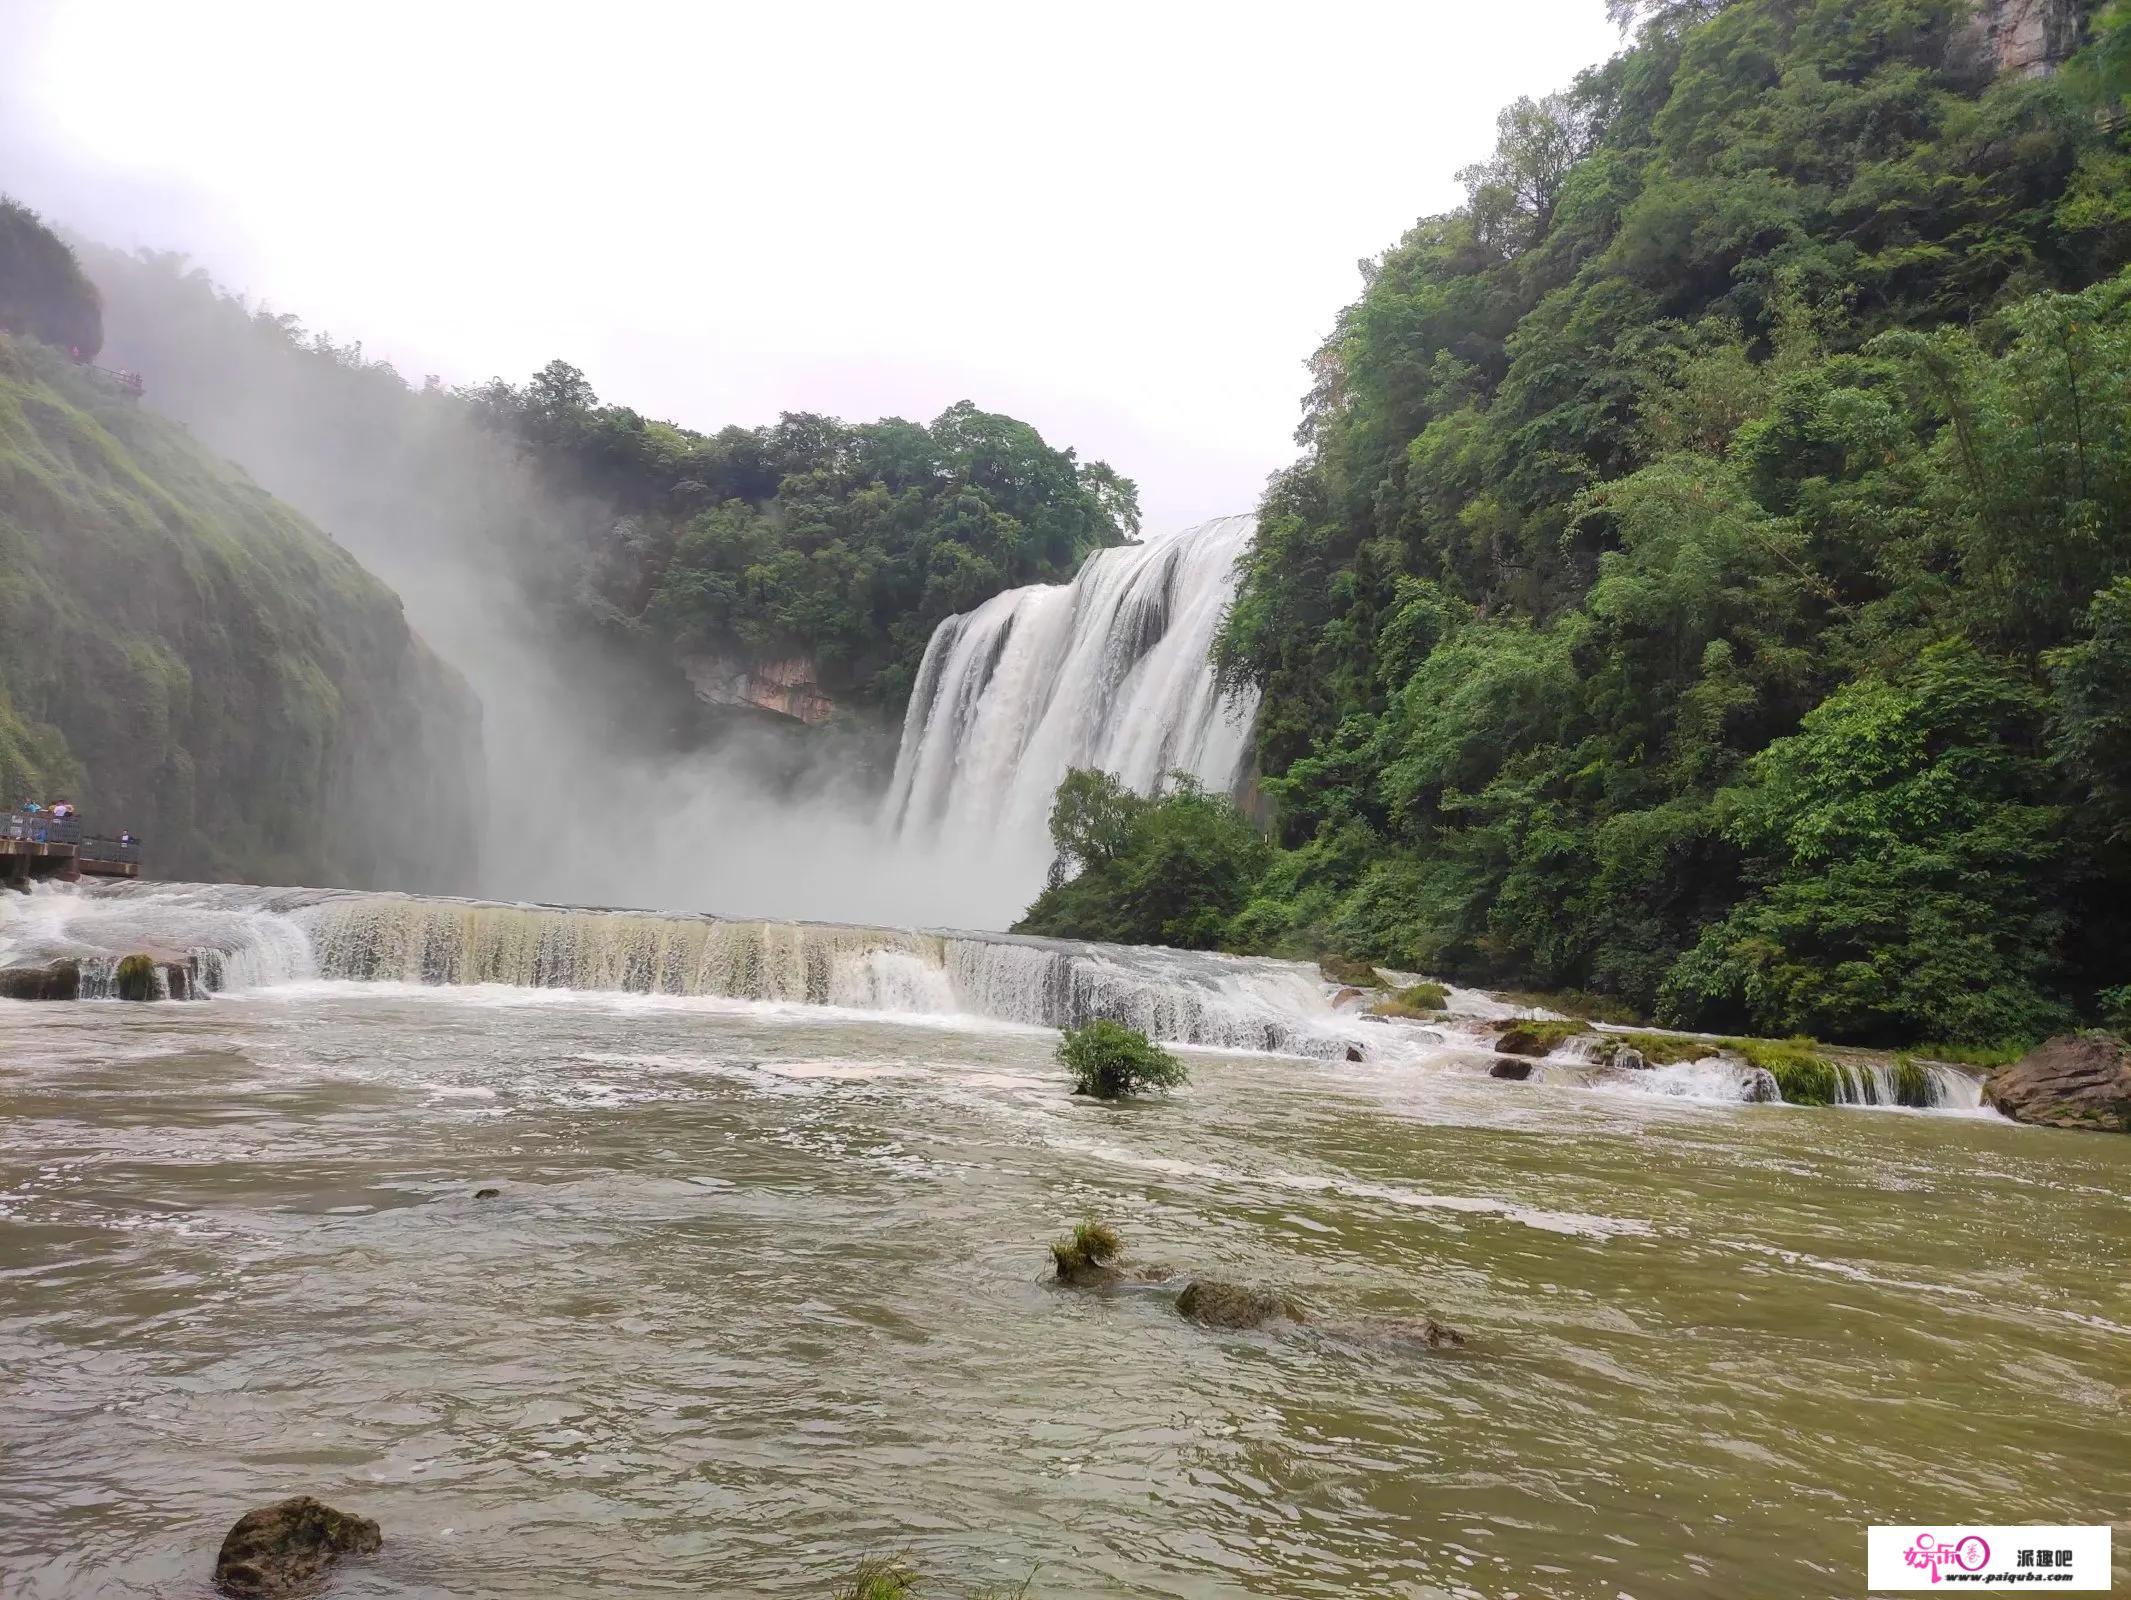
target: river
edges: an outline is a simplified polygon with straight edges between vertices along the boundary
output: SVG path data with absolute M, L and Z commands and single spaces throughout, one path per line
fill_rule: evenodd
M 1192 1084 L 1170 1100 L 1107 1109 L 1068 1096 L 1052 1030 L 997 1017 L 706 995 L 280 975 L 202 1003 L 0 1003 L 0 1560 L 9 1600 L 111 1593 L 203 1597 L 219 1537 L 246 1506 L 303 1491 L 380 1520 L 384 1553 L 340 1569 L 333 1596 L 824 1595 L 866 1554 L 904 1554 L 939 1596 L 1032 1582 L 1032 1596 L 1847 1596 L 1861 1593 L 1865 1525 L 1918 1520 L 2097 1522 L 2125 1516 L 2131 1323 L 2131 1140 L 2015 1127 L 1987 1113 L 1749 1106 L 1581 1081 L 1494 1082 L 1454 1042 L 1362 1060 L 1191 1047 Z M 1297 1330 L 1219 1334 L 1184 1323 L 1164 1291 L 1070 1292 L 1046 1284 L 1046 1242 L 1088 1215 L 1115 1222 L 1135 1259 L 1287 1288 L 1312 1312 Z M 1464 1351 L 1424 1353 L 1379 1336 L 1391 1319 L 1428 1313 L 1467 1331 Z

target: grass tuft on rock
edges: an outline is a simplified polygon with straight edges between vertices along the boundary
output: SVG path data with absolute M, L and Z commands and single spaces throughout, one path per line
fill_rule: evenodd
M 1108 1224 L 1090 1219 L 1077 1224 L 1066 1238 L 1053 1242 L 1050 1247 L 1058 1280 L 1065 1282 L 1079 1282 L 1103 1273 L 1122 1253 L 1122 1241 L 1117 1231 Z
M 1443 984 L 1432 982 L 1423 982 L 1408 987 L 1369 1008 L 1374 1015 L 1401 1018 L 1431 1018 L 1441 1014 L 1448 1004 L 1448 991 Z
M 1145 1089 L 1168 1089 L 1188 1082 L 1188 1072 L 1179 1060 L 1148 1040 L 1144 1033 L 1109 1020 L 1098 1020 L 1078 1029 L 1065 1030 L 1057 1053 L 1074 1078 L 1074 1094 L 1112 1101 Z

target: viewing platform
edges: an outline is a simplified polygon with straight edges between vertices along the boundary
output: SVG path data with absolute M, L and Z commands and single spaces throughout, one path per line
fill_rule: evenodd
M 0 812 L 0 886 L 22 887 L 35 880 L 54 879 L 73 881 L 83 877 L 138 878 L 141 855 L 139 840 L 86 833 L 78 817 L 55 818 L 46 813 Z

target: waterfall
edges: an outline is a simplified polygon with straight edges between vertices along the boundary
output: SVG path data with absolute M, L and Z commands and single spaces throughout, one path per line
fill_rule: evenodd
M 807 923 L 733 922 L 707 917 L 511 906 L 390 896 L 329 897 L 294 914 L 309 936 L 320 977 L 444 985 L 484 984 L 703 996 L 844 1007 L 895 1014 L 980 1017 L 1035 1027 L 1075 1027 L 1099 1018 L 1123 1022 L 1165 1041 L 1338 1058 L 1345 1054 L 1351 1033 L 1333 1013 L 1314 969 L 1291 962 L 1016 938 Z
M 1906 1059 L 1897 1062 L 1846 1060 L 1835 1063 L 1838 1104 L 1865 1106 L 1904 1106 L 1914 1108 L 1973 1109 L 1981 1104 L 1981 1084 L 1976 1078 L 1958 1069 Z
M 984 875 L 997 926 L 1016 917 L 1039 887 L 1049 854 L 1046 823 L 1056 785 L 1072 767 L 1100 767 L 1147 793 L 1169 772 L 1183 769 L 1217 792 L 1232 789 L 1244 769 L 1254 696 L 1223 696 L 1215 684 L 1209 651 L 1236 586 L 1236 563 L 1249 545 L 1256 519 L 1236 515 L 1090 556 L 1071 584 L 1030 586 L 1000 594 L 969 613 L 943 621 L 929 642 L 909 704 L 885 814 L 899 847 L 955 851 L 957 865 Z
M 159 992 L 169 999 L 227 991 L 265 992 L 311 980 L 419 985 L 438 990 L 485 986 L 706 998 L 1045 1029 L 1112 1019 L 1168 1043 L 1315 1057 L 1336 1073 L 1358 1060 L 1366 1067 L 1440 1068 L 1483 1080 L 1500 1061 L 1485 998 L 1462 991 L 1459 1013 L 1426 1026 L 1371 1018 L 1336 1003 L 1337 989 L 1311 963 L 1013 935 L 499 903 L 335 890 L 116 882 L 93 887 L 44 886 L 31 895 L 0 895 L 0 969 L 71 963 L 85 1001 L 109 997 L 120 958 L 147 952 L 159 963 Z M 1621 1070 L 1597 1058 L 1588 1040 L 1571 1039 L 1544 1064 L 1541 1082 L 1736 1104 L 1781 1098 L 1772 1075 L 1710 1045 L 1707 1057 L 1648 1069 Z M 1978 1080 L 1950 1066 L 1848 1057 L 1836 1065 L 1839 1104 L 1971 1110 L 1981 1104 Z

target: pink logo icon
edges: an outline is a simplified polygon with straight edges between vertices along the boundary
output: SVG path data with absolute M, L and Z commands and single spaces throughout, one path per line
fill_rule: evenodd
M 1951 1567 L 1965 1573 L 1981 1572 L 1990 1559 L 1990 1548 L 1986 1540 L 1976 1535 L 1968 1535 L 1950 1544 L 1943 1543 L 1930 1533 L 1918 1534 L 1913 1544 L 1904 1554 L 1904 1561 L 1915 1569 L 1928 1570 L 1932 1583 L 1942 1582 L 1941 1567 Z

